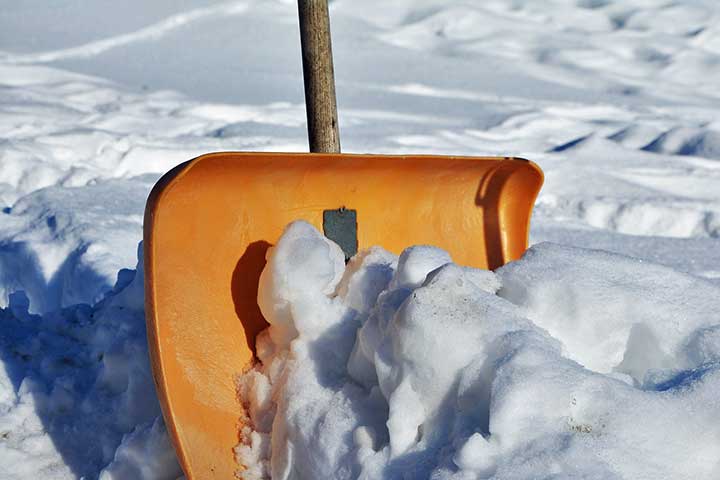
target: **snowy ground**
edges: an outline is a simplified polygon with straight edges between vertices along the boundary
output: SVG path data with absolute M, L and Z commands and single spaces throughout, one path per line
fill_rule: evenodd
M 0 307 L 0 438 L 0 477 L 96 478 L 103 469 L 108 478 L 171 478 L 179 473 L 160 422 L 145 353 L 141 282 L 134 273 L 145 197 L 160 174 L 182 160 L 213 150 L 306 150 L 304 114 L 295 3 L 290 0 L 109 2 L 66 2 L 56 6 L 33 0 L 0 11 Z M 607 250 L 662 264 L 718 283 L 720 279 L 720 6 L 713 0 L 679 2 L 587 0 L 455 2 L 397 0 L 393 2 L 338 0 L 331 3 L 341 134 L 344 151 L 515 155 L 533 159 L 546 171 L 546 182 L 533 217 L 532 239 Z

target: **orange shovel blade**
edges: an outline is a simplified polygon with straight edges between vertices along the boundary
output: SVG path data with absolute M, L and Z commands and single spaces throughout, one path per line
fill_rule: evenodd
M 447 250 L 458 264 L 493 269 L 520 257 L 527 247 L 531 211 L 544 177 L 537 165 L 523 159 L 432 156 L 254 153 L 216 153 L 205 155 L 174 168 L 157 183 L 147 202 L 144 231 L 145 275 L 148 338 L 154 376 L 166 423 L 188 479 L 231 478 L 237 468 L 232 450 L 238 442 L 239 419 L 242 409 L 236 395 L 234 377 L 252 361 L 255 335 L 266 326 L 256 302 L 258 282 L 268 247 L 279 238 L 286 224 L 303 218 L 322 231 L 324 211 L 343 207 L 357 211 L 357 239 L 360 250 L 377 244 L 397 254 L 409 245 L 430 244 Z

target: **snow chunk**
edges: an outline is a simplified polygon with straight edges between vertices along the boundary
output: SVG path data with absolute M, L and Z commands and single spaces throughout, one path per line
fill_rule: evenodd
M 532 320 L 562 342 L 565 354 L 590 369 L 604 373 L 615 371 L 631 375 L 638 384 L 643 384 L 645 373 L 654 368 L 687 368 L 699 365 L 686 355 L 686 346 L 696 330 L 720 323 L 720 291 L 717 286 L 705 280 L 637 259 L 609 253 L 543 243 L 532 247 L 521 260 L 507 265 L 497 270 L 503 284 L 500 295 L 521 307 Z
M 289 224 L 277 245 L 268 251 L 267 266 L 260 276 L 258 304 L 265 318 L 271 325 L 269 332 L 276 345 L 285 345 L 298 335 L 298 331 L 308 331 L 322 327 L 322 323 L 318 324 L 312 311 L 315 303 L 320 302 L 327 305 L 327 296 L 333 292 L 341 278 L 345 268 L 344 255 L 339 246 L 327 239 L 308 223 L 302 220 Z
M 453 262 L 448 253 L 438 248 L 431 246 L 415 246 L 407 249 L 402 253 L 398 262 L 397 269 L 391 285 L 392 288 L 410 288 L 420 286 L 430 272 L 441 266 Z

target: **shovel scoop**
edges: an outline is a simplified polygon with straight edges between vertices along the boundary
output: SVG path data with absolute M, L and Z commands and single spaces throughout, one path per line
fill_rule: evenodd
M 299 219 L 306 220 L 331 238 L 347 237 L 339 242 L 347 254 L 378 244 L 397 255 L 409 245 L 430 244 L 447 250 L 457 264 L 493 269 L 520 257 L 527 247 L 528 227 L 533 204 L 542 182 L 542 172 L 532 163 L 522 159 L 427 156 L 402 156 L 323 154 L 215 153 L 192 160 L 165 175 L 153 190 L 147 204 L 144 239 L 146 300 L 150 352 L 156 385 L 167 425 L 188 478 L 231 478 L 237 467 L 231 450 L 238 442 L 240 409 L 233 378 L 253 361 L 254 338 L 267 325 L 257 305 L 258 282 L 268 248 L 279 238 L 286 224 Z

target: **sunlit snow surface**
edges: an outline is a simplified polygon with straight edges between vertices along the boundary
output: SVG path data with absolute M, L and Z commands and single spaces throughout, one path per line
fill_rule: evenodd
M 454 479 L 501 478 L 716 478 L 720 472 L 720 390 L 720 286 L 664 267 L 611 253 L 543 243 L 533 246 L 522 259 L 492 272 L 454 265 L 445 252 L 429 246 L 411 247 L 397 257 L 377 247 L 357 255 L 345 269 L 343 252 L 306 222 L 294 222 L 271 251 L 260 281 L 259 307 L 271 326 L 257 339 L 258 367 L 240 377 L 239 386 L 249 415 L 236 456 L 246 467 L 241 479 L 348 478 L 374 479 L 413 478 Z
M 674 384 L 672 378 L 648 376 L 645 370 L 688 371 L 712 357 L 714 333 L 688 346 L 689 363 L 673 364 L 686 347 L 677 343 L 702 323 L 717 324 L 717 310 L 700 301 L 720 276 L 720 10 L 715 0 L 683 2 L 586 0 L 476 2 L 336 0 L 331 5 L 342 144 L 347 152 L 513 155 L 534 159 L 546 172 L 546 184 L 535 208 L 531 239 L 626 254 L 636 260 L 546 246 L 499 274 L 508 299 L 525 309 L 523 315 L 560 341 L 561 363 L 571 360 L 601 374 L 618 368 L 635 380 L 626 398 L 606 400 L 618 423 L 638 388 L 699 389 L 714 378 L 712 373 L 691 374 Z M 141 233 L 144 199 L 159 175 L 181 161 L 211 150 L 302 151 L 306 146 L 295 1 L 96 1 L 51 5 L 38 1 L 19 2 L 0 14 L 0 306 L 0 478 L 96 478 L 104 468 L 107 478 L 173 478 L 178 474 L 157 409 L 145 354 L 141 282 L 128 290 Z M 578 444 L 547 446 L 538 440 L 540 465 L 561 464 Z M 640 436 L 654 432 L 651 419 L 678 413 L 669 406 L 635 420 Z M 652 282 L 655 297 L 627 299 L 637 282 Z M 694 432 L 692 422 L 679 418 L 673 442 Z M 713 457 L 699 436 L 686 441 L 705 459 Z M 534 263 L 559 266 L 541 275 L 528 266 Z M 617 441 L 640 449 L 645 440 L 634 437 Z M 590 304 L 607 305 L 605 315 L 587 311 Z M 645 356 L 623 358 L 627 344 Z M 696 414 L 709 416 L 714 396 Z M 679 451 L 659 453 L 661 465 Z M 576 294 L 560 296 L 566 281 Z M 651 310 L 653 321 L 633 320 Z M 638 278 L 627 278 L 628 261 Z M 708 284 L 677 272 L 708 278 Z

